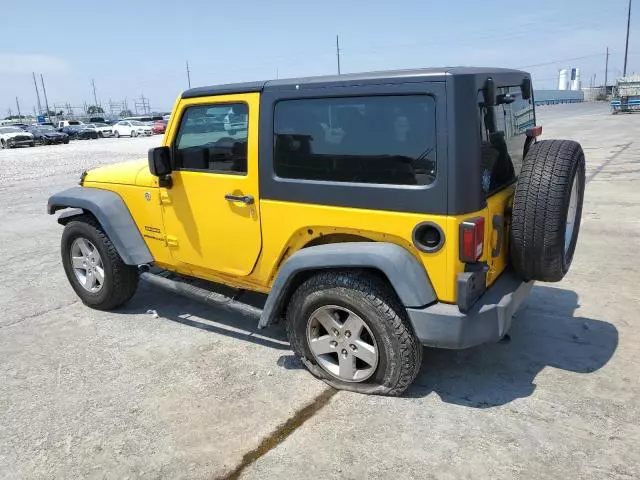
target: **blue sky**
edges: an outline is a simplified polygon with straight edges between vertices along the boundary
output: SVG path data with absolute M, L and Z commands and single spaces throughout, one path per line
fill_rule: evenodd
M 425 1 L 327 0 L 307 2 L 299 0 L 243 1 L 181 0 L 83 2 L 17 1 L 3 0 L 0 18 L 0 117 L 16 111 L 15 96 L 19 98 L 23 113 L 33 111 L 36 100 L 31 71 L 44 74 L 49 103 L 93 104 L 91 82 L 94 78 L 100 103 L 128 99 L 131 108 L 134 96 L 146 95 L 153 109 L 170 109 L 178 93 L 187 87 L 185 60 L 190 63 L 192 86 L 293 76 L 332 74 L 336 72 L 335 35 L 340 34 L 342 72 L 449 65 L 471 65 L 517 67 L 532 71 L 535 88 L 554 88 L 559 68 L 581 67 L 586 86 L 594 73 L 598 84 L 604 80 L 605 48 L 610 47 L 609 81 L 622 73 L 627 7 L 627 0 L 537 0 L 530 2 L 494 0 Z M 640 72 L 640 1 L 634 7 L 628 71 Z

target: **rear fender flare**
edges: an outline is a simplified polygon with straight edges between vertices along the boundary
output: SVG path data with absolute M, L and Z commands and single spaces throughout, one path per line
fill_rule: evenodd
M 305 248 L 292 255 L 280 268 L 267 299 L 259 323 L 259 329 L 276 322 L 285 306 L 284 304 L 297 286 L 296 277 L 304 271 L 330 269 L 370 268 L 382 272 L 387 278 L 405 307 L 425 306 L 435 302 L 437 298 L 426 271 L 421 263 L 403 247 L 392 243 L 382 242 L 350 242 L 346 243 L 328 244 Z
M 51 215 L 60 210 L 70 208 L 92 213 L 96 218 L 114 245 L 120 256 L 127 265 L 139 265 L 153 263 L 153 258 L 138 229 L 125 203 L 119 195 L 111 191 L 94 188 L 74 187 L 53 195 L 49 198 L 47 206 L 47 213 Z M 76 211 L 62 213 L 59 218 L 59 223 L 64 224 L 82 212 Z

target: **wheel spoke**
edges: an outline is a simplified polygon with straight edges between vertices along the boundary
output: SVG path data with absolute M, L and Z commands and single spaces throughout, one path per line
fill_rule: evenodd
M 85 257 L 72 257 L 72 264 L 73 268 L 84 269 L 86 269 L 85 260 L 86 262 Z
M 99 285 L 102 285 L 104 282 L 104 271 L 102 267 L 98 266 L 95 270 L 94 275 Z
M 90 260 L 92 260 L 94 261 L 94 265 L 100 265 L 101 261 L 101 258 L 99 253 L 97 249 L 96 249 L 92 251 L 90 255 Z
M 349 331 L 352 338 L 359 338 L 359 337 L 364 326 L 363 321 L 359 317 L 355 315 L 350 313 L 342 327 L 343 332 Z
M 353 379 L 356 373 L 355 356 L 348 354 L 345 356 L 341 353 L 338 354 L 339 362 L 339 376 L 345 379 Z
M 333 316 L 327 310 L 323 310 L 316 313 L 315 317 L 321 325 L 325 328 L 327 332 L 331 334 L 334 328 L 339 330 L 340 326 Z
M 334 352 L 336 351 L 335 347 L 331 346 L 332 338 L 330 335 L 324 335 L 320 337 L 315 338 L 310 341 L 310 347 L 316 355 L 322 355 L 328 353 Z
M 85 278 L 85 287 L 89 290 L 94 289 L 96 280 L 95 276 L 92 271 L 89 272 L 87 272 L 87 274 Z
M 354 356 L 360 359 L 366 363 L 370 366 L 374 366 L 377 362 L 377 356 L 376 351 L 374 347 L 361 340 L 356 340 L 354 344 L 356 346 L 356 350 L 352 352 Z
M 77 240 L 77 244 L 80 249 L 84 257 L 90 258 L 92 252 L 91 249 L 84 238 L 80 238 Z

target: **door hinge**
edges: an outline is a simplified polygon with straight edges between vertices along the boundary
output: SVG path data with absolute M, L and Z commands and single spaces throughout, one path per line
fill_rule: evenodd
M 164 191 L 160 191 L 160 203 L 163 205 L 167 205 L 172 204 L 172 200 L 168 192 Z
M 178 247 L 179 243 L 177 237 L 169 235 L 165 235 L 165 239 L 166 243 L 169 247 Z

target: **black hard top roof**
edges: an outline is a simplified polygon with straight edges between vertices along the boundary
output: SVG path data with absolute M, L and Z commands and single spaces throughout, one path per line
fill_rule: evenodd
M 329 86 L 366 84 L 385 82 L 386 83 L 420 81 L 427 79 L 434 81 L 444 81 L 446 76 L 464 76 L 475 75 L 479 76 L 515 74 L 520 77 L 530 75 L 526 72 L 513 69 L 474 67 L 447 67 L 445 68 L 429 68 L 371 72 L 297 78 L 216 85 L 194 88 L 184 91 L 181 98 L 190 98 L 215 95 L 260 92 L 266 89 L 291 88 L 299 87 L 318 88 Z

